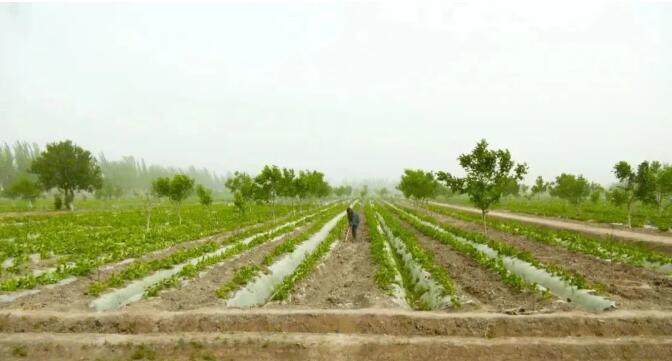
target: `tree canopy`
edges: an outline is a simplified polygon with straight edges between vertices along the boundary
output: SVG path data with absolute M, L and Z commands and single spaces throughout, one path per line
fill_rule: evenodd
M 69 140 L 48 144 L 45 151 L 32 161 L 30 168 L 30 172 L 38 175 L 39 183 L 47 190 L 56 188 L 63 192 L 65 197 L 65 206 L 71 209 L 75 191 L 87 191 L 91 192 L 102 187 L 103 181 L 100 168 L 91 153 L 74 144 Z
M 555 181 L 550 188 L 550 193 L 551 195 L 565 200 L 574 205 L 578 205 L 590 195 L 591 190 L 590 183 L 581 175 L 576 176 L 572 174 L 562 173 L 561 175 L 556 177 Z
M 433 197 L 436 193 L 438 188 L 438 183 L 432 172 L 428 172 L 418 169 L 417 170 L 405 169 L 397 189 L 399 189 L 406 198 L 412 198 L 418 200 L 422 200 Z

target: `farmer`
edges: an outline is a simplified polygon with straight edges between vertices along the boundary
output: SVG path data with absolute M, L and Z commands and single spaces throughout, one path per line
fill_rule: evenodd
M 352 236 L 353 240 L 356 240 L 356 234 L 357 228 L 359 224 L 359 215 L 353 211 L 349 206 L 346 211 L 348 219 L 348 221 Z

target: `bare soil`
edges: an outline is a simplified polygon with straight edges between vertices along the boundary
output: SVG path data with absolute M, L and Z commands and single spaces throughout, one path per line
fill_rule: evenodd
M 467 360 L 471 361 L 540 360 L 666 360 L 672 352 L 672 338 L 635 337 L 608 339 L 597 337 L 567 338 L 500 338 L 494 339 L 447 337 L 408 337 L 377 335 L 312 334 L 204 333 L 192 334 L 178 333 L 176 334 L 118 335 L 83 334 L 75 335 L 51 334 L 14 334 L 2 337 L 0 344 L 0 356 L 4 360 L 23 360 L 27 357 L 33 361 L 50 360 L 235 360 L 310 360 L 340 361 L 344 360 Z
M 445 268 L 455 283 L 464 309 L 481 309 L 494 312 L 504 312 L 517 314 L 546 313 L 573 309 L 565 302 L 560 300 L 544 299 L 538 294 L 528 291 L 516 290 L 503 283 L 497 274 L 483 267 L 469 257 L 454 249 L 422 234 L 409 224 L 398 218 L 397 219 L 404 227 L 415 235 L 421 247 L 433 256 L 435 262 Z
M 371 257 L 369 231 L 365 216 L 361 211 L 357 240 L 345 240 L 347 228 L 343 230 L 341 238 L 311 274 L 296 285 L 287 302 L 270 304 L 266 307 L 276 307 L 297 306 L 321 308 L 356 308 L 379 307 L 397 307 L 386 294 L 379 289 L 374 281 L 375 269 L 374 261 Z
M 529 252 L 542 262 L 554 263 L 569 269 L 576 271 L 590 282 L 607 292 L 605 296 L 617 302 L 617 306 L 621 308 L 644 309 L 657 309 L 672 310 L 672 279 L 658 272 L 621 263 L 607 261 L 593 256 L 571 251 L 558 246 L 551 246 L 522 237 L 488 229 L 488 237 L 505 242 L 518 248 Z M 426 211 L 439 220 L 457 227 L 483 234 L 483 228 L 481 224 L 463 221 L 433 212 Z

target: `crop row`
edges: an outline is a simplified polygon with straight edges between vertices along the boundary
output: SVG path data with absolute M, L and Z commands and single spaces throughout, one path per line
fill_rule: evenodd
M 246 265 L 237 270 L 232 279 L 227 282 L 215 291 L 219 298 L 228 298 L 237 290 L 246 284 L 256 276 L 260 274 L 278 258 L 281 256 L 291 252 L 300 244 L 308 239 L 312 235 L 316 233 L 331 219 L 336 215 L 344 211 L 337 207 L 329 210 L 318 216 L 315 220 L 309 227 L 302 230 L 294 236 L 283 241 L 277 245 L 268 253 L 267 253 L 259 264 Z
M 317 265 L 322 258 L 332 247 L 335 243 L 342 235 L 347 223 L 347 218 L 343 217 L 336 225 L 314 251 L 304 259 L 294 271 L 293 273 L 283 279 L 282 283 L 275 289 L 272 298 L 274 300 L 285 300 L 288 296 L 296 283 L 307 276 Z
M 416 214 L 417 218 L 410 215 L 392 207 L 393 212 L 399 217 L 425 235 L 466 255 L 482 266 L 496 273 L 504 283 L 517 290 L 536 290 L 535 285 L 527 282 L 519 276 L 509 271 L 505 266 L 500 258 L 491 258 L 470 244 L 459 240 L 455 236 L 450 233 L 442 232 L 435 228 L 419 222 L 417 217 L 425 220 L 431 222 L 429 218 L 423 218 Z
M 191 260 L 202 257 L 197 263 L 187 265 L 176 274 L 149 289 L 147 294 L 151 295 L 162 289 L 177 283 L 180 278 L 191 278 L 198 272 L 208 266 L 222 261 L 227 258 L 254 247 L 280 234 L 286 233 L 313 218 L 315 214 L 307 216 L 302 212 L 286 219 L 273 221 L 251 227 L 221 241 L 212 240 L 197 246 L 177 251 L 166 257 L 148 261 L 135 262 L 122 271 L 113 274 L 104 281 L 91 283 L 89 290 L 90 294 L 97 295 L 109 288 L 122 286 L 129 281 L 147 276 L 151 273 L 163 269 L 168 269 Z M 224 253 L 212 254 L 223 247 L 227 247 Z M 240 242 L 251 237 L 250 242 Z
M 438 222 L 435 218 L 407 207 L 401 207 L 404 211 L 423 221 L 436 225 L 447 232 L 478 244 L 482 244 L 497 252 L 498 256 L 507 256 L 524 261 L 539 269 L 545 270 L 551 274 L 558 277 L 572 286 L 582 289 L 594 289 L 598 288 L 588 283 L 583 276 L 572 270 L 554 263 L 540 261 L 530 253 L 519 249 L 511 245 L 487 237 L 479 233 L 469 231 L 443 223 Z
M 364 209 L 369 229 L 370 247 L 372 259 L 377 266 L 374 278 L 376 285 L 388 295 L 392 295 L 393 288 L 392 286 L 395 280 L 395 276 L 397 273 L 394 259 L 388 257 L 385 240 L 383 236 L 378 229 L 378 222 L 375 215 L 373 205 L 367 204 Z
M 61 255 L 54 271 L 36 275 L 30 274 L 9 278 L 0 283 L 0 291 L 10 291 L 33 288 L 39 285 L 52 284 L 71 276 L 79 276 L 92 273 L 102 265 L 140 256 L 189 240 L 196 239 L 230 230 L 235 227 L 243 227 L 258 223 L 271 217 L 271 209 L 266 206 L 259 206 L 242 218 L 230 206 L 222 206 L 203 213 L 202 207 L 184 210 L 184 221 L 182 225 L 168 223 L 155 226 L 148 234 L 142 226 L 138 227 L 132 215 L 134 211 L 114 212 L 86 212 L 67 217 L 51 216 L 47 222 L 41 224 L 38 235 L 31 237 L 23 231 L 25 236 L 2 241 L 2 257 L 23 255 L 37 251 L 41 253 L 51 252 Z M 121 219 L 128 219 L 130 226 L 106 227 L 105 231 L 91 231 L 89 226 L 85 226 L 88 220 L 105 217 L 110 219 L 108 224 L 119 224 Z M 0 227 L 6 233 L 10 227 L 15 235 L 19 226 L 15 225 Z M 139 275 L 146 271 L 140 268 L 135 268 Z M 200 250 L 205 250 L 213 245 L 205 245 Z M 284 213 L 288 213 L 290 208 L 286 207 Z M 4 248 L 5 244 L 11 247 Z
M 25 259 L 24 255 L 39 253 L 45 258 L 55 255 L 60 258 L 62 263 L 78 261 L 79 268 L 87 268 L 87 262 L 93 266 L 131 257 L 136 257 L 152 251 L 164 248 L 187 239 L 197 239 L 233 228 L 253 224 L 271 217 L 273 213 L 271 207 L 264 205 L 257 205 L 244 215 L 240 215 L 232 206 L 220 204 L 209 207 L 195 206 L 184 207 L 182 212 L 184 221 L 181 225 L 175 221 L 174 211 L 168 207 L 160 207 L 152 210 L 152 225 L 147 232 L 145 215 L 142 210 L 136 209 L 97 211 L 45 216 L 27 216 L 17 217 L 21 222 L 0 223 L 0 261 L 10 258 Z M 276 214 L 285 215 L 292 209 L 288 205 L 275 206 Z
M 449 297 L 453 306 L 459 307 L 459 302 L 453 280 L 445 269 L 435 263 L 432 254 L 427 252 L 419 245 L 416 236 L 407 230 L 384 208 L 375 208 L 380 217 L 381 229 L 389 231 L 388 238 L 393 237 L 402 242 L 398 245 L 392 247 L 397 268 L 400 272 L 403 280 L 407 302 L 410 306 L 416 309 L 431 309 L 435 306 L 429 304 L 426 293 L 433 290 L 427 289 L 427 283 L 435 282 L 441 287 L 435 288 L 439 293 L 438 298 Z M 423 282 L 421 274 L 426 271 L 431 277 L 431 281 Z
M 643 267 L 652 264 L 664 265 L 672 263 L 672 257 L 658 253 L 644 246 L 629 242 L 622 242 L 612 239 L 605 239 L 590 237 L 573 231 L 557 230 L 547 227 L 527 224 L 516 221 L 491 218 L 487 221 L 490 227 L 506 233 L 522 236 L 528 239 L 549 245 L 562 247 L 569 250 L 586 254 L 610 261 L 614 260 L 636 266 Z M 469 222 L 480 222 L 480 216 L 473 214 L 430 204 L 425 207 L 433 212 Z

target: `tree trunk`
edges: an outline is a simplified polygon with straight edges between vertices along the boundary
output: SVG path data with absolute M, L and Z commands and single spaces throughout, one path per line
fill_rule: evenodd
M 179 223 L 180 226 L 182 224 L 181 209 L 181 203 L 178 202 L 177 205 L 177 211 Z
M 147 202 L 145 207 L 146 217 L 146 233 L 149 233 L 150 231 L 151 217 L 151 204 L 148 202 Z
M 628 228 L 632 228 L 631 216 L 632 210 L 633 201 L 631 199 L 628 203 L 627 210 L 627 220 Z
M 482 209 L 482 220 L 484 229 L 484 233 L 487 237 L 487 223 L 486 218 L 487 210 Z

